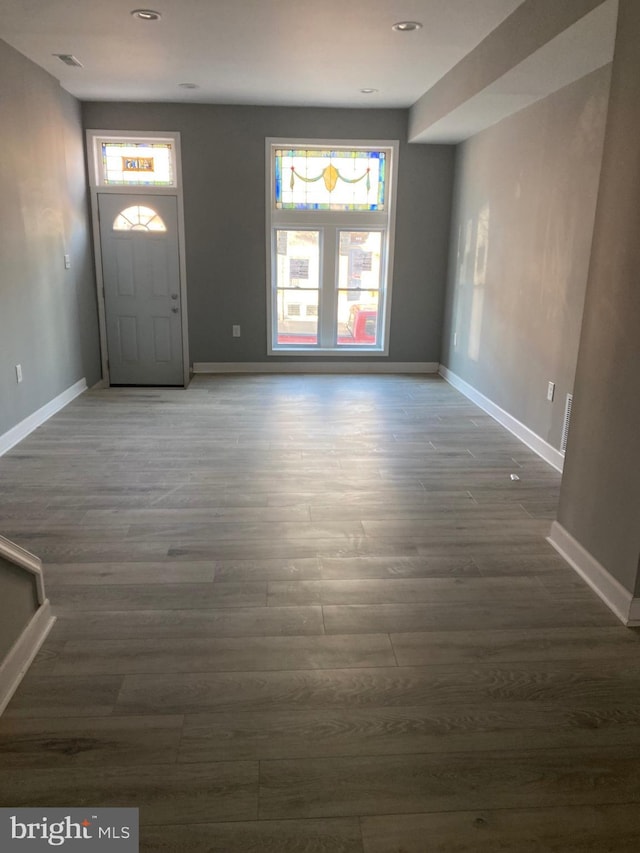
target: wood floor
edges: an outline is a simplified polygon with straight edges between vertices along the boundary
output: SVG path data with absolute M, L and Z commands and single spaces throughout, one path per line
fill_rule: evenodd
M 0 722 L 0 804 L 16 806 L 139 806 L 143 851 L 202 853 L 511 853 L 635 851 L 640 847 L 640 634 L 624 628 L 545 541 L 558 499 L 560 476 L 456 391 L 435 377 L 197 377 L 187 391 L 138 389 L 87 392 L 0 460 L 0 532 L 42 557 L 57 624 Z

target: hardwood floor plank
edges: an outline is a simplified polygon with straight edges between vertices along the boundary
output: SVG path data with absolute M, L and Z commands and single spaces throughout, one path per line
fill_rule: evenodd
M 328 580 L 404 578 L 441 577 L 478 577 L 480 573 L 475 561 L 468 556 L 454 557 L 444 556 L 418 557 L 398 556 L 385 556 L 341 557 L 323 557 L 319 559 L 319 579 Z M 268 580 L 313 579 L 317 578 L 274 578 Z
M 514 595 L 523 596 L 529 600 L 546 601 L 545 591 L 535 578 L 522 577 L 505 579 L 499 578 L 456 577 L 452 578 L 404 578 L 335 580 L 273 581 L 268 584 L 268 606 L 283 606 L 325 604 L 330 605 L 416 603 L 451 604 L 504 601 L 512 599 Z
M 447 555 L 452 556 L 465 554 L 473 557 L 477 563 L 482 556 L 492 557 L 496 556 L 509 558 L 513 556 L 529 557 L 534 556 L 546 559 L 558 555 L 542 536 L 515 536 L 503 539 L 488 540 L 474 539 L 463 537 L 457 539 L 451 536 L 447 540 L 442 538 L 428 542 L 416 542 L 416 553 L 421 556 Z
M 193 562 L 177 562 L 161 561 L 148 563 L 142 562 L 126 561 L 113 563 L 104 562 L 92 563 L 47 564 L 47 589 L 53 585 L 105 585 L 123 584 L 127 585 L 187 583 L 200 584 L 214 581 L 215 567 L 211 561 Z
M 331 521 L 338 517 L 343 519 L 392 520 L 414 520 L 425 525 L 437 524 L 444 521 L 453 520 L 460 521 L 486 517 L 489 513 L 492 519 L 516 520 L 531 517 L 531 513 L 522 505 L 503 502 L 488 506 L 478 506 L 468 494 L 456 502 L 442 502 L 437 493 L 429 496 L 425 495 L 421 500 L 412 497 L 409 501 L 401 502 L 394 497 L 392 505 L 384 501 L 364 503 L 358 503 L 336 506 L 316 507 L 311 505 L 310 513 L 312 521 Z
M 375 707 L 349 708 L 240 711 L 186 716 L 178 760 L 186 762 L 251 759 L 314 758 L 330 756 L 366 756 L 477 751 L 609 746 L 618 745 L 640 746 L 640 711 L 632 704 L 613 706 L 608 710 L 588 708 L 564 709 L 560 703 L 549 701 L 499 702 L 460 706 L 459 702 L 444 703 L 437 701 L 418 707 Z
M 563 807 L 496 809 L 396 816 L 366 817 L 361 820 L 365 853 L 388 853 L 395 850 L 410 853 L 496 853 L 574 853 L 634 853 L 640 848 L 640 811 L 637 801 L 629 804 L 583 805 Z
M 98 773 L 95 767 L 73 768 L 66 766 L 25 771 L 0 769 L 0 799 L 5 807 L 68 807 L 70 803 L 80 806 L 98 804 L 102 807 L 126 806 L 139 808 L 141 825 L 156 825 L 197 822 L 255 820 L 257 816 L 257 781 L 258 765 L 253 762 L 233 762 L 229 763 L 186 765 L 168 764 L 153 764 L 138 766 L 103 766 Z
M 564 560 L 555 552 L 539 554 L 516 554 L 506 555 L 498 549 L 493 553 L 482 553 L 478 550 L 474 555 L 474 559 L 483 577 L 492 577 L 501 576 L 514 577 L 520 575 L 532 576 L 547 575 L 560 575 L 564 577 L 568 577 L 574 574 Z
M 571 606 L 571 602 L 529 601 L 525 600 L 509 602 L 508 607 L 501 604 L 466 602 L 464 607 L 444 604 L 326 605 L 322 605 L 326 633 L 385 633 L 475 630 L 492 629 L 562 627 L 586 627 L 613 626 L 617 624 L 616 617 L 595 596 L 581 603 L 580 608 Z
M 144 717 L 82 717 L 39 719 L 19 719 L 5 716 L 0 721 L 0 767 L 7 769 L 23 769 L 67 766 L 72 768 L 90 766 L 96 768 L 111 765 L 120 766 L 175 763 L 184 717 L 159 715 Z
M 380 556 L 409 556 L 418 554 L 418 546 L 402 539 L 375 538 L 364 536 L 336 537 L 329 539 L 294 539 L 267 538 L 262 540 L 206 542 L 194 542 L 190 540 L 178 540 L 170 544 L 166 552 L 167 558 L 175 560 L 198 561 L 202 560 L 279 559 L 293 560 L 314 558 L 373 555 Z
M 324 633 L 321 607 L 275 608 L 254 608 L 167 610 L 147 610 L 68 612 L 60 613 L 51 635 L 54 640 L 79 639 L 117 639 L 121 638 L 140 639 L 172 637 L 229 637 L 318 635 Z
M 427 526 L 421 519 L 397 520 L 363 520 L 362 524 L 365 534 L 374 537 L 400 537 L 412 540 L 422 541 L 428 544 L 435 542 L 447 542 L 454 538 L 458 540 L 464 539 L 480 542 L 500 542 L 504 537 L 504 524 L 492 518 L 489 522 L 487 518 L 475 520 L 451 520 L 447 522 L 440 520 Z M 540 520 L 520 518 L 510 524 L 510 536 L 512 540 L 519 538 L 524 539 L 542 535 L 548 531 L 548 523 Z
M 82 523 L 99 526 L 124 525 L 140 525 L 157 526 L 181 524 L 200 525 L 224 521 L 238 523 L 311 521 L 309 509 L 306 504 L 282 508 L 265 506 L 261 507 L 235 507 L 221 506 L 206 508 L 201 507 L 191 508 L 160 507 L 111 509 L 90 509 L 83 516 Z M 177 461 L 181 465 L 185 465 L 182 457 Z M 159 462 L 166 463 L 166 457 Z
M 24 535 L 14 536 L 14 541 L 21 546 L 37 554 L 44 564 L 55 563 L 94 563 L 103 562 L 110 563 L 117 562 L 122 563 L 131 560 L 132 548 L 110 533 L 113 539 L 77 542 L 74 536 L 67 537 L 67 541 L 55 542 L 42 538 L 38 539 Z M 160 561 L 167 557 L 168 548 L 166 543 L 151 541 L 136 544 L 135 553 L 137 560 L 144 562 Z
M 592 661 L 628 657 L 633 662 L 637 662 L 640 651 L 640 635 L 631 631 L 620 631 L 619 627 L 568 628 L 555 626 L 546 628 L 500 630 L 454 631 L 392 634 L 391 639 L 399 666 L 419 666 L 433 664 L 488 662 L 502 663 L 519 661 L 570 660 L 580 661 L 587 657 Z
M 585 707 L 608 706 L 613 695 L 616 702 L 632 703 L 640 690 L 640 660 L 614 659 L 607 661 L 583 661 L 521 662 L 503 665 L 482 663 L 440 666 L 262 672 L 207 673 L 125 676 L 116 706 L 119 713 L 152 713 L 159 707 L 166 713 L 197 713 L 204 711 L 286 710 L 290 709 L 404 706 L 464 703 L 472 696 L 475 702 L 497 703 L 530 701 L 560 703 L 571 701 Z
M 137 639 L 133 648 L 130 639 L 66 641 L 57 655 L 52 670 L 54 675 L 91 674 L 180 673 L 238 671 L 298 670 L 395 666 L 395 659 L 388 635 L 361 635 L 312 636 L 296 635 L 294 642 L 287 636 L 248 637 L 217 639 L 200 637 Z
M 27 673 L 4 712 L 5 717 L 48 717 L 99 716 L 111 714 L 123 681 L 122 676 L 97 676 L 86 679 L 75 677 L 57 677 Z
M 322 576 L 317 557 L 303 559 L 257 559 L 219 560 L 215 562 L 215 582 L 267 581 L 272 580 L 307 579 L 318 579 Z
M 244 522 L 214 521 L 203 523 L 176 522 L 172 524 L 153 525 L 147 524 L 132 524 L 124 530 L 127 540 L 152 538 L 163 541 L 186 540 L 197 543 L 270 539 L 271 537 L 301 540 L 325 540 L 333 538 L 340 540 L 352 536 L 359 537 L 363 535 L 363 526 L 359 520 L 345 522 L 331 521 L 312 523 L 304 521 L 296 522 Z
M 191 853 L 263 853 L 363 853 L 359 821 L 353 818 L 332 819 L 234 822 L 212 824 L 208 823 L 171 826 L 145 826 L 141 834 L 140 853 L 174 853 L 187 849 Z
M 555 601 L 571 601 L 580 602 L 590 598 L 595 594 L 579 575 L 569 570 L 566 570 L 561 572 L 544 574 L 539 575 L 537 580 L 540 585 L 549 595 Z
M 547 808 L 552 806 L 597 805 L 603 801 L 622 804 L 640 801 L 640 747 L 627 747 L 486 752 L 269 761 L 260 761 L 259 817 L 263 819 L 328 817 L 415 812 L 419 809 L 430 811 L 450 811 L 491 808 Z
M 267 606 L 267 588 L 264 582 L 213 584 L 150 583 L 122 585 L 71 584 L 59 585 L 54 581 L 48 585 L 48 594 L 56 613 L 84 611 L 168 610 L 179 610 L 233 608 L 249 608 Z
M 64 646 L 64 640 L 53 639 L 50 633 L 46 641 L 41 647 L 30 666 L 28 672 L 31 675 L 45 675 L 52 674 L 56 662 Z

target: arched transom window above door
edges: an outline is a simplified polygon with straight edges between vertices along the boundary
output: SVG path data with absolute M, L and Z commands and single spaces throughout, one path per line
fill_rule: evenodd
M 142 231 L 165 232 L 167 230 L 164 222 L 158 213 L 150 207 L 141 205 L 134 205 L 123 209 L 116 217 L 113 223 L 113 231 Z

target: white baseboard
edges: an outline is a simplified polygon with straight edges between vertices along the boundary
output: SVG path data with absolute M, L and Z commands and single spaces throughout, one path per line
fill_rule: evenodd
M 491 416 L 549 464 L 562 473 L 564 462 L 564 454 L 555 448 L 530 429 L 443 365 L 442 364 L 437 372 L 449 383 Z
M 41 560 L 31 553 L 0 535 L 0 556 L 14 565 L 21 568 L 32 575 L 35 581 L 38 604 L 42 605 L 46 598 L 43 577 Z
M 640 598 L 636 598 L 611 575 L 562 525 L 556 521 L 552 523 L 550 534 L 547 540 L 586 582 L 622 622 L 627 627 L 640 627 Z
M 8 704 L 52 627 L 56 618 L 52 616 L 48 599 L 46 599 L 36 612 L 0 666 L 0 715 L 3 713 Z
M 193 362 L 193 374 L 259 373 L 264 374 L 434 374 L 438 372 L 439 363 L 435 362 L 381 362 L 333 361 L 321 362 L 306 360 L 302 362 L 225 362 L 220 363 L 206 362 Z
M 58 395 L 7 432 L 0 436 L 0 456 L 8 451 L 87 389 L 86 379 L 83 378 Z

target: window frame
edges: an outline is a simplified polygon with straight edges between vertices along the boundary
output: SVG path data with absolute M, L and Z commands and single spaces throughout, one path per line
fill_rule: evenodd
M 176 195 L 181 186 L 180 134 L 176 132 L 167 133 L 151 132 L 116 132 L 91 130 L 86 133 L 89 165 L 90 186 L 102 192 L 109 191 L 149 194 L 153 193 Z M 163 143 L 170 146 L 170 158 L 172 163 L 173 181 L 157 184 L 131 181 L 120 183 L 107 181 L 102 160 L 102 143 L 113 143 L 125 145 L 129 143 L 137 144 L 145 142 L 159 144 Z
M 272 356 L 286 355 L 344 357 L 363 356 L 384 357 L 389 355 L 389 337 L 392 291 L 392 278 L 395 236 L 396 194 L 399 140 L 375 140 L 275 138 L 271 137 L 265 140 L 266 170 L 266 259 L 267 281 L 267 355 Z M 385 191 L 386 211 L 363 211 L 279 209 L 275 207 L 275 148 L 306 148 L 338 149 L 385 150 L 388 160 Z M 276 234 L 277 230 L 316 230 L 320 232 L 320 280 L 318 312 L 318 339 L 326 344 L 277 344 L 277 294 L 278 290 Z M 339 247 L 339 235 L 341 231 L 382 231 L 378 313 L 377 340 L 376 344 L 337 344 L 337 318 Z M 326 345 L 328 339 L 333 345 Z

